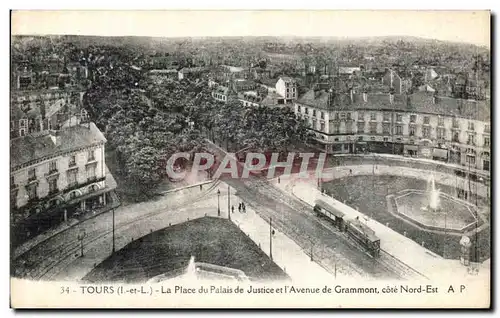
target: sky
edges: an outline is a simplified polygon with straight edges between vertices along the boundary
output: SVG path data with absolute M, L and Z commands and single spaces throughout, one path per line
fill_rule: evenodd
M 403 36 L 412 36 L 457 42 L 464 42 L 490 47 L 490 11 L 320 11 L 205 11 L 182 11 L 12 11 L 11 30 L 13 35 L 36 35 L 59 34 L 114 36 L 141 36 L 178 37 L 191 36 L 195 37 L 212 36 L 327 36 L 338 37 Z

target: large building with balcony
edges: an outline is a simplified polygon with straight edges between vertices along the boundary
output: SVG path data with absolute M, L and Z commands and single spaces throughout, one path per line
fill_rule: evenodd
M 491 126 L 489 100 L 467 100 L 442 97 L 424 92 L 420 92 L 409 95 L 403 94 L 379 94 L 364 92 L 359 94 L 352 90 L 346 93 L 339 93 L 334 90 L 326 90 L 312 89 L 297 100 L 294 105 L 295 113 L 308 122 L 315 137 L 313 141 L 324 151 L 331 153 L 344 153 L 373 152 L 390 153 L 408 156 L 415 156 L 445 161 L 483 170 L 490 170 Z
M 104 150 L 106 139 L 95 125 L 87 120 L 85 113 L 75 104 L 65 104 L 63 99 L 43 110 L 43 104 L 38 104 L 22 109 L 15 103 L 11 104 L 10 177 L 10 187 L 11 223 L 14 242 L 21 242 L 63 222 L 83 215 L 87 212 L 96 212 L 116 205 L 119 201 L 112 190 L 117 186 L 105 163 Z

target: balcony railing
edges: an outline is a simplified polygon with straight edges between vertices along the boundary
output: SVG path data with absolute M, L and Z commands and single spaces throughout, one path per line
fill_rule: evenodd
M 56 168 L 54 169 L 49 170 L 49 172 L 44 175 L 47 176 L 53 175 L 59 173 L 58 169 Z

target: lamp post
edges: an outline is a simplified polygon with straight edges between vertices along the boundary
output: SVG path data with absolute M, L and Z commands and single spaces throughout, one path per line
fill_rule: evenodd
M 113 207 L 112 212 L 112 253 L 116 252 L 115 251 L 115 210 Z
M 218 205 L 218 215 L 220 218 L 220 189 L 218 189 L 217 192 L 217 198 L 218 200 L 217 199 Z
M 270 217 L 269 227 L 270 233 L 269 232 L 270 238 L 270 259 L 273 260 L 272 251 L 272 238 L 273 234 L 272 225 L 272 217 Z
M 231 220 L 231 216 L 230 201 L 230 187 L 228 184 L 228 219 Z
M 83 247 L 83 240 L 86 235 L 86 232 L 84 228 L 81 228 L 79 234 L 78 232 L 77 238 L 80 242 L 81 254 L 80 256 L 82 257 L 84 256 Z

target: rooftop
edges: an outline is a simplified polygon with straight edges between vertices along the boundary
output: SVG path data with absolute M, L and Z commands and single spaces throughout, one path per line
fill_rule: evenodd
M 410 95 L 394 94 L 394 104 L 390 103 L 389 94 L 367 94 L 367 102 L 364 102 L 362 94 L 356 93 L 352 94 L 352 101 L 349 94 L 343 93 L 333 93 L 333 103 L 329 103 L 329 93 L 325 90 L 318 90 L 316 91 L 311 89 L 299 98 L 297 103 L 327 110 L 393 110 L 405 112 L 425 113 L 474 119 L 486 122 L 491 121 L 490 100 L 468 100 L 451 98 L 451 97 L 438 96 L 436 103 L 433 103 L 433 94 L 425 92 L 417 92 Z
M 82 125 L 74 126 L 54 132 L 48 133 L 41 135 L 29 135 L 11 140 L 10 145 L 11 161 L 10 165 L 12 170 L 18 168 L 22 165 L 54 155 L 61 153 L 96 144 L 106 141 L 105 137 L 93 123 L 87 125 Z

